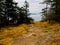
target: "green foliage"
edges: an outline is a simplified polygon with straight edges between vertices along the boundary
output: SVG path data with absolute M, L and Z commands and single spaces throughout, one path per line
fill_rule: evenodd
M 3 14 L 5 14 L 4 10 L 5 12 L 5 7 L 4 0 L 0 0 L 0 25 L 4 24 L 5 22 L 4 21 L 6 20 L 6 16 Z
M 47 20 L 52 21 L 50 20 L 60 22 L 60 0 L 45 0 L 46 5 L 46 9 L 45 7 L 43 11 L 42 9 L 44 18 L 43 20 Z M 50 5 L 50 8 L 48 8 L 48 5 Z
M 26 0 L 24 4 L 26 4 L 24 6 L 20 8 L 21 7 L 18 7 L 16 2 L 13 2 L 13 0 L 0 0 L 0 27 L 3 26 L 14 24 L 15 25 L 16 23 L 16 25 L 24 23 L 28 23 L 27 24 L 32 22 L 34 20 L 31 18 L 27 16 L 31 15 L 29 13 L 29 8 L 28 10 L 29 6 L 29 5 L 27 1 Z
M 8 20 L 9 25 L 11 23 L 18 23 L 16 22 L 18 14 L 17 11 L 17 3 L 13 2 L 13 0 L 6 0 L 5 5 L 6 3 L 6 12 L 5 10 Z
M 26 4 L 24 6 L 20 8 L 18 6 L 19 14 L 19 18 L 20 16 L 18 23 L 27 23 L 27 24 L 32 22 L 34 20 L 31 18 L 27 16 L 31 15 L 29 13 L 29 8 L 28 10 L 29 6 L 27 1 L 26 0 L 24 4 Z

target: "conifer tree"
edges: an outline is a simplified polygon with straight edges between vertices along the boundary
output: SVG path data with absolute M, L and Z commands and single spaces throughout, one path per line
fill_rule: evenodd
M 60 22 L 60 0 L 45 0 L 45 4 L 46 2 L 50 4 L 47 5 L 51 5 L 50 6 L 49 10 L 45 10 L 47 11 L 47 18 L 46 15 L 44 15 L 47 20 L 50 20 Z
M 25 0 L 25 4 L 23 8 L 24 10 L 24 18 L 23 22 L 26 23 L 32 23 L 30 22 L 34 20 L 33 19 L 27 16 L 31 15 L 29 13 L 29 8 L 28 10 L 29 6 L 29 2 L 28 4 L 27 0 Z
M 0 26 L 7 24 L 6 23 L 7 17 L 6 19 L 5 10 L 5 0 L 0 0 Z
M 25 5 L 24 6 L 20 8 L 18 7 L 19 12 L 19 16 L 18 23 L 32 23 L 30 22 L 34 20 L 33 19 L 27 16 L 31 15 L 29 13 L 29 8 L 28 10 L 29 6 L 29 5 L 27 1 L 25 0 L 25 4 L 24 2 Z
M 6 5 L 6 13 L 8 20 L 9 23 L 18 23 L 16 22 L 17 20 L 17 14 L 18 16 L 17 11 L 17 3 L 13 2 L 13 0 L 6 0 L 5 5 L 6 3 L 5 7 Z

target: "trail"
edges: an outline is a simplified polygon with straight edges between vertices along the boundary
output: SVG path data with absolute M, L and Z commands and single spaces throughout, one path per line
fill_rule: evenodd
M 36 27 L 32 26 L 33 27 L 30 27 L 29 31 L 32 32 L 24 35 L 23 35 L 22 39 L 20 39 L 18 38 L 13 41 L 12 45 L 51 45 L 51 42 L 54 43 L 53 41 L 58 40 L 60 39 L 60 34 L 56 34 L 48 32 L 49 33 L 45 33 L 40 29 Z M 60 42 L 60 41 L 59 40 L 59 42 Z

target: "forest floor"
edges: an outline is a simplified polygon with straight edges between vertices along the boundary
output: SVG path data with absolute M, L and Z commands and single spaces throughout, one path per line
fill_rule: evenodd
M 33 24 L 28 24 L 30 25 L 22 24 L 21 25 L 14 27 L 9 27 L 9 26 L 5 28 L 2 28 L 0 31 L 0 45 L 60 45 L 60 24 L 59 23 L 55 23 L 41 22 L 36 22 Z

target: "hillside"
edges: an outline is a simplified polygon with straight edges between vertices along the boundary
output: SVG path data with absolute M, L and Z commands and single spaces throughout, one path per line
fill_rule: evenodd
M 11 27 L 9 26 L 5 28 L 2 28 L 0 31 L 0 45 L 60 45 L 60 24 L 59 23 L 55 23 L 51 24 L 53 23 L 49 24 L 48 22 L 36 22 L 33 24 L 28 24 L 30 25 L 22 24 L 20 25 L 15 27 Z

